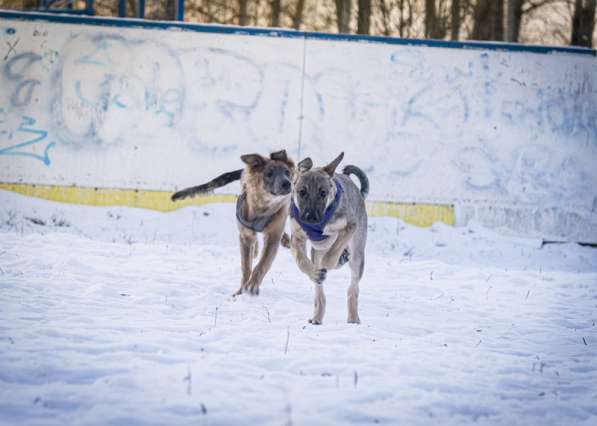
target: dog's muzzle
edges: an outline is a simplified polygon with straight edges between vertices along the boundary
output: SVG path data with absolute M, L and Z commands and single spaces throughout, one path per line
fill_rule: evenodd
M 286 195 L 290 194 L 291 190 L 291 184 L 290 180 L 286 179 L 277 185 L 276 192 L 274 195 Z
M 301 214 L 301 221 L 302 221 L 309 224 L 316 224 L 320 222 L 321 220 L 321 216 L 319 212 L 315 210 L 308 210 Z

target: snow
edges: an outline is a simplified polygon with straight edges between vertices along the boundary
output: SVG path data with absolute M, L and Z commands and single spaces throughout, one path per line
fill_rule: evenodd
M 297 269 L 289 252 L 282 248 L 257 297 L 230 297 L 239 284 L 239 258 L 233 204 L 187 208 L 168 214 L 116 207 L 87 207 L 53 203 L 0 191 L 0 425 L 241 425 L 456 424 L 594 425 L 597 419 L 597 249 L 508 237 L 474 225 L 459 229 L 437 224 L 428 229 L 411 227 L 393 219 L 371 217 L 365 275 L 361 283 L 360 314 L 362 325 L 346 324 L 346 296 L 349 268 L 331 272 L 325 284 L 328 308 L 322 327 L 306 323 L 312 311 L 312 286 Z

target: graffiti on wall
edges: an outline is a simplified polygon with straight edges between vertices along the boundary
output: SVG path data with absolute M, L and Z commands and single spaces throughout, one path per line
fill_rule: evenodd
M 350 58 L 357 45 L 317 45 L 303 51 L 302 42 L 280 39 L 275 46 L 247 49 L 246 39 L 224 36 L 184 35 L 168 31 L 114 30 L 82 26 L 63 29 L 61 25 L 20 23 L 5 37 L 0 96 L 0 156 L 24 156 L 50 166 L 50 155 L 78 156 L 85 152 L 117 156 L 132 153 L 142 161 L 154 161 L 156 154 L 172 162 L 187 164 L 192 159 L 213 158 L 230 159 L 245 151 L 281 146 L 325 160 L 334 151 L 349 150 L 375 180 L 379 198 L 411 197 L 450 199 L 455 196 L 520 202 L 569 202 L 587 205 L 586 193 L 593 193 L 596 181 L 588 161 L 597 149 L 597 79 L 584 58 L 571 65 L 557 56 L 441 49 L 407 46 L 367 45 L 368 59 L 360 65 Z M 116 182 L 129 171 L 108 169 Z M 153 171 L 161 184 L 174 175 Z M 126 176 L 125 181 L 138 182 L 139 176 Z M 383 183 L 400 181 L 400 188 Z M 251 43 L 266 43 L 253 37 Z M 281 48 L 292 53 L 281 55 Z
M 19 156 L 31 158 L 40 161 L 47 166 L 51 163 L 49 155 L 50 149 L 54 147 L 56 143 L 48 141 L 48 131 L 35 125 L 37 120 L 25 112 L 30 106 L 37 95 L 41 81 L 36 76 L 35 66 L 43 59 L 39 54 L 32 52 L 19 53 L 17 49 L 20 39 L 6 40 L 7 50 L 3 58 L 2 73 L 4 106 L 0 104 L 0 156 Z M 12 35 L 16 32 L 12 27 L 4 31 L 6 35 Z

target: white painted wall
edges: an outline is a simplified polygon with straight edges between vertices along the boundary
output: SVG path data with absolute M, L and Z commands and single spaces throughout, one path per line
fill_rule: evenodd
M 436 48 L 372 43 L 157 30 L 2 20 L 0 26 L 2 40 L 0 84 L 0 181 L 107 187 L 171 190 L 207 180 L 215 175 L 241 166 L 238 155 L 249 152 L 265 152 L 285 147 L 294 157 L 309 155 L 320 165 L 345 150 L 347 163 L 358 164 L 370 174 L 372 200 L 455 203 L 460 224 L 474 218 L 487 225 L 529 235 L 597 242 L 597 58 L 588 55 L 523 53 L 488 50 Z

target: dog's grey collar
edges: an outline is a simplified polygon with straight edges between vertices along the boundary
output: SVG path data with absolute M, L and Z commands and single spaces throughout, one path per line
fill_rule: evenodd
M 247 228 L 256 232 L 262 232 L 270 224 L 274 217 L 275 213 L 273 215 L 264 217 L 259 217 L 251 221 L 246 220 L 243 216 L 243 212 L 246 201 L 246 193 L 244 192 L 237 198 L 236 211 L 236 216 L 239 223 Z

